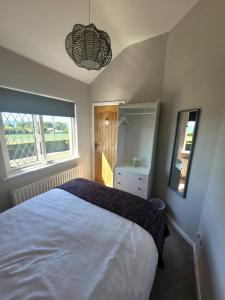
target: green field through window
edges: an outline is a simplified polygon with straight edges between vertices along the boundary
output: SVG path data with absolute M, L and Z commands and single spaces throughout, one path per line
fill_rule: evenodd
M 33 135 L 34 134 L 8 134 L 7 136 L 6 134 L 7 140 L 7 145 L 20 144 L 28 143 L 32 143 Z M 51 141 L 55 140 L 60 141 L 69 140 L 68 133 L 45 133 L 45 141 Z

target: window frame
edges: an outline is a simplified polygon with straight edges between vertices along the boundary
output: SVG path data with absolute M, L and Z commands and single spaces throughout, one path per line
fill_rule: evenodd
M 0 112 L 0 142 L 5 169 L 7 175 L 15 173 L 19 171 L 24 171 L 29 168 L 36 167 L 40 166 L 41 167 L 54 164 L 55 163 L 59 163 L 67 160 L 74 159 L 78 157 L 78 143 L 77 130 L 77 126 L 76 107 L 74 110 L 75 114 L 74 117 L 66 117 L 70 119 L 69 126 L 69 135 L 70 155 L 59 159 L 48 161 L 47 158 L 45 139 L 44 134 L 43 119 L 43 115 L 39 115 L 31 114 L 33 119 L 34 124 L 35 136 L 37 151 L 37 156 L 38 160 L 30 163 L 19 166 L 11 167 L 10 162 L 9 153 L 6 140 L 2 114 L 4 112 Z

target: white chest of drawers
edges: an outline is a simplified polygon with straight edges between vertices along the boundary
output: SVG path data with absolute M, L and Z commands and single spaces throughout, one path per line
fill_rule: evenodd
M 118 167 L 115 167 L 114 174 L 114 187 L 121 190 L 125 191 L 143 198 L 148 200 L 148 196 L 149 192 L 148 190 L 149 184 L 149 175 L 148 173 L 149 169 L 144 167 L 122 166 Z

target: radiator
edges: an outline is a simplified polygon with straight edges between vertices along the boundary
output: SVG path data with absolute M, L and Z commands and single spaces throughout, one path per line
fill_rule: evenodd
M 10 191 L 11 198 L 13 205 L 17 205 L 31 198 L 36 196 L 49 190 L 70 180 L 83 176 L 83 170 L 82 166 L 77 166 L 77 167 L 63 171 L 54 175 L 51 175 L 47 177 L 41 178 L 41 179 L 19 187 L 17 187 Z

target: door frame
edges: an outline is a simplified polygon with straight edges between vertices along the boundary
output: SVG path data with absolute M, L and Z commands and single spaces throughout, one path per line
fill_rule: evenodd
M 96 106 L 108 106 L 115 105 L 126 104 L 126 100 L 119 100 L 115 101 L 111 101 L 99 102 L 94 102 L 92 103 L 91 114 L 91 120 L 92 118 L 91 127 L 91 149 L 92 155 L 91 153 L 92 165 L 92 170 L 91 174 L 93 181 L 95 178 L 95 142 L 95 134 L 94 136 L 95 128 L 95 121 L 94 110 Z

